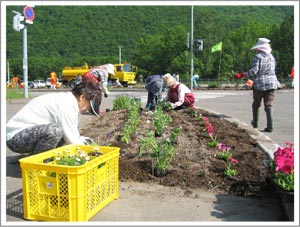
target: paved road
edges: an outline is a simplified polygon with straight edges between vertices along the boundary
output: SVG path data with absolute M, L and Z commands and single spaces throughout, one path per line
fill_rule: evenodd
M 228 196 L 217 194 L 213 192 L 204 192 L 200 190 L 195 190 L 191 191 L 148 184 L 129 182 L 120 182 L 119 187 L 120 198 L 111 203 L 89 220 L 92 222 L 100 221 L 105 224 L 121 225 L 134 222 L 139 225 L 144 222 L 148 224 L 171 222 L 184 222 L 185 225 L 198 223 L 200 226 L 208 222 L 221 222 L 223 221 L 236 223 L 238 221 L 248 225 L 262 221 L 264 225 L 269 222 L 274 224 L 274 222 L 282 220 L 283 216 L 279 201 L 277 195 L 267 195 L 261 198 L 244 198 L 233 196 Z M 242 121 L 249 122 L 251 118 L 251 91 L 195 91 L 197 101 L 196 106 L 211 110 L 222 114 L 227 119 L 238 117 Z M 6 179 L 6 208 L 6 221 L 11 224 L 18 225 L 18 222 L 24 222 L 23 216 L 22 199 L 22 180 L 20 170 L 11 161 L 19 157 L 7 148 Z M 294 117 L 293 104 L 294 96 L 293 91 L 283 90 L 277 93 L 276 101 L 274 105 L 275 110 L 276 132 L 266 134 L 273 139 L 279 144 L 283 144 L 286 141 L 294 141 L 294 132 L 292 129 L 294 125 Z M 29 100 L 19 99 L 6 104 L 6 112 L 7 120 L 25 104 Z M 115 91 L 109 97 L 103 100 L 102 109 L 112 108 L 112 100 L 118 95 L 125 92 Z M 135 92 L 127 90 L 126 94 L 141 98 L 145 105 L 147 94 L 143 91 Z M 259 129 L 264 128 L 264 119 L 262 116 Z M 33 95 L 40 95 L 40 92 L 32 92 Z M 2 144 L 2 149 L 6 149 L 6 146 Z
M 251 108 L 252 102 L 252 91 L 221 92 L 209 92 L 201 91 L 196 93 L 199 100 L 197 104 L 199 107 L 212 110 L 220 113 L 227 117 L 236 118 L 244 122 L 249 125 L 252 118 L 252 112 Z M 294 90 L 278 90 L 276 94 L 275 100 L 273 104 L 274 112 L 274 124 L 275 130 L 271 133 L 263 133 L 272 139 L 276 143 L 283 146 L 286 141 L 291 142 L 295 142 L 295 131 L 299 132 L 297 128 L 299 124 L 295 124 L 295 116 L 294 118 L 295 108 L 300 108 L 298 103 L 296 107 L 294 105 Z M 260 109 L 260 114 L 259 125 L 258 130 L 262 132 L 266 126 L 266 113 L 265 115 L 263 104 Z

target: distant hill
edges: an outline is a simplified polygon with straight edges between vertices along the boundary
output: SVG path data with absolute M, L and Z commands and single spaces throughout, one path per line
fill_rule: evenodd
M 134 48 L 139 39 L 150 34 L 163 34 L 166 28 L 173 27 L 179 25 L 185 26 L 189 32 L 190 26 L 190 22 L 191 6 L 36 6 L 34 24 L 28 26 L 28 47 L 30 47 L 30 56 L 38 56 L 71 57 L 75 55 L 100 55 L 109 56 L 118 54 L 118 45 L 124 46 L 124 54 L 130 54 L 130 50 Z M 214 21 L 222 30 L 232 30 L 250 21 L 257 21 L 272 24 L 280 23 L 288 15 L 293 15 L 293 7 L 263 6 L 194 6 L 194 18 L 195 24 L 200 23 L 206 14 L 213 15 Z M 9 6 L 7 9 L 7 57 L 11 58 L 20 56 L 22 47 L 22 35 L 12 29 L 12 19 L 13 15 L 12 10 L 22 11 L 21 7 Z M 200 33 L 196 29 L 195 34 Z
M 123 6 L 46 6 L 37 5 L 34 7 L 35 15 L 34 23 L 27 26 L 28 42 L 29 79 L 34 78 L 45 78 L 52 71 L 60 73 L 64 66 L 78 66 L 86 62 L 90 65 L 96 65 L 107 62 L 117 63 L 119 56 L 119 46 L 122 46 L 122 61 L 127 61 L 137 65 L 146 74 L 155 73 L 167 70 L 180 70 L 188 76 L 189 69 L 186 42 L 186 35 L 190 32 L 191 20 L 191 6 L 133 6 L 129 5 Z M 227 50 L 222 59 L 224 67 L 222 66 L 223 74 L 237 68 L 245 68 L 251 57 L 249 52 L 241 54 L 240 50 L 248 51 L 250 43 L 254 43 L 259 35 L 271 35 L 272 31 L 278 31 L 280 25 L 289 16 L 293 16 L 294 6 L 194 6 L 194 39 L 200 38 L 204 39 L 204 49 L 197 61 L 197 68 L 209 77 L 218 75 L 218 54 L 210 55 L 210 47 L 223 40 Z M 10 63 L 12 73 L 22 74 L 22 32 L 15 32 L 12 27 L 13 9 L 22 13 L 22 6 L 8 6 L 6 11 L 7 59 Z M 285 65 L 280 71 L 283 76 L 293 60 L 281 55 Z M 240 51 L 240 58 L 233 57 Z M 164 43 L 157 45 L 163 37 Z M 281 47 L 279 38 L 276 46 Z M 168 34 L 172 28 L 172 34 Z

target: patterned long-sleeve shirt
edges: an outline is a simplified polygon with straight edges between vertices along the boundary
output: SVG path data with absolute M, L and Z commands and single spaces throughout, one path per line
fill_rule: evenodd
M 248 78 L 249 77 L 254 77 L 254 83 L 253 87 L 258 90 L 266 90 L 277 89 L 278 87 L 278 82 L 277 77 L 275 73 L 276 62 L 275 59 L 271 53 L 267 54 L 263 52 L 258 52 L 255 56 L 252 62 L 252 68 L 246 72 Z

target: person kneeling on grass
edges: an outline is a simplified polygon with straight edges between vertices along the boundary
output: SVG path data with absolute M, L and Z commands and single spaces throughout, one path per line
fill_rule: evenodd
M 167 87 L 168 88 L 166 97 L 163 100 L 163 101 L 172 103 L 171 104 L 173 109 L 178 109 L 188 107 L 194 108 L 195 97 L 194 95 L 188 87 L 184 84 L 177 81 L 176 80 L 170 73 L 168 73 L 163 76 L 163 81 L 164 83 Z
M 79 114 L 89 111 L 92 115 L 98 115 L 101 102 L 101 90 L 98 85 L 98 84 L 87 81 L 76 85 L 71 91 L 67 92 L 48 93 L 48 94 L 41 95 L 33 99 L 22 108 L 7 122 L 6 129 L 6 144 L 9 149 L 16 153 L 26 153 L 35 154 L 57 148 L 65 144 L 89 144 L 93 142 L 93 140 L 87 137 L 81 136 L 78 129 L 79 123 Z

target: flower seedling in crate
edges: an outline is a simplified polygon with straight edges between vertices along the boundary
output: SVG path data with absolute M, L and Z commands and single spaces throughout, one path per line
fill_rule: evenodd
M 76 148 L 76 153 L 72 153 L 67 147 L 61 154 L 61 152 L 57 152 L 55 158 L 49 158 L 46 160 L 44 160 L 44 164 L 45 163 L 68 166 L 80 166 L 85 164 L 93 159 L 102 155 L 102 154 L 99 150 L 99 148 L 95 147 L 92 151 L 86 152 L 79 149 L 81 148 Z M 53 177 L 57 176 L 55 172 L 49 172 L 48 175 L 52 177 Z

